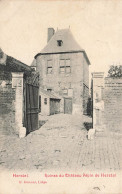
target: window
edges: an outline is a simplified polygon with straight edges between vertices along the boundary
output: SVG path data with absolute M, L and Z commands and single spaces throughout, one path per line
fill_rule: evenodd
M 71 71 L 70 60 L 68 59 L 65 60 L 61 59 L 60 62 L 60 73 L 64 73 L 68 74 L 72 72 Z
M 48 92 L 52 92 L 52 89 L 47 89 Z
M 60 66 L 65 66 L 65 61 L 66 60 L 62 59 L 60 61 Z
M 60 73 L 65 73 L 65 67 L 63 66 L 61 67 L 60 68 Z
M 73 89 L 68 89 L 68 96 L 72 97 L 73 95 Z
M 70 59 L 67 59 L 65 60 L 66 66 L 70 66 Z
M 65 60 L 60 60 L 60 73 L 65 73 Z
M 62 46 L 63 42 L 62 40 L 57 40 L 57 46 Z
M 47 98 L 44 98 L 44 104 L 47 104 Z
M 68 58 L 66 61 L 65 59 L 66 67 L 66 73 L 71 73 L 70 60 Z
M 71 71 L 71 70 L 70 66 L 66 66 L 66 73 L 70 73 Z
M 47 61 L 47 74 L 52 74 L 52 60 L 48 60 L 50 61 Z
M 48 67 L 47 69 L 47 73 L 50 74 L 52 74 L 52 67 Z

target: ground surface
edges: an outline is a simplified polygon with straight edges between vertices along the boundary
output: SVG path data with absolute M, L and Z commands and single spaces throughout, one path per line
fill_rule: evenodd
M 0 142 L 0 169 L 6 168 L 9 169 L 22 169 L 20 170 L 28 169 L 40 171 L 51 170 L 51 169 L 60 170 L 77 170 L 82 169 L 97 170 L 99 169 L 118 170 L 122 167 L 120 166 L 121 146 L 121 136 L 112 136 L 108 134 L 99 132 L 96 134 L 96 138 L 93 140 L 87 140 L 86 136 L 87 132 L 82 123 L 82 118 L 86 122 L 91 122 L 91 118 L 85 116 L 83 117 L 80 115 L 70 115 L 58 114 L 60 115 L 55 115 L 45 118 L 39 118 L 43 120 L 45 119 L 48 120 L 40 129 L 31 133 L 23 139 L 20 139 L 17 137 L 3 133 L 1 129 Z

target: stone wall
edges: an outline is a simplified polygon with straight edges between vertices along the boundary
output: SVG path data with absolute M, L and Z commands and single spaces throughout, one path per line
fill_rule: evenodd
M 36 58 L 37 62 L 36 61 L 37 67 L 37 69 L 36 70 L 40 72 L 40 85 L 43 86 L 44 89 L 51 89 L 56 93 L 63 97 L 71 97 L 73 100 L 73 112 L 77 112 L 78 111 L 83 112 L 83 83 L 85 83 L 85 85 L 89 86 L 89 69 L 88 65 L 86 61 L 83 53 L 65 53 L 63 54 L 57 54 L 43 55 L 39 56 Z M 70 59 L 71 69 L 71 73 L 67 74 L 60 74 L 59 68 L 60 66 L 60 59 Z M 52 64 L 53 70 L 52 74 L 47 74 L 47 62 L 48 60 L 52 60 Z M 61 102 L 60 111 L 63 112 L 64 112 L 63 101 L 63 99 Z M 68 91 L 67 94 L 64 94 L 63 91 L 65 89 Z M 88 99 L 88 96 L 84 95 L 86 96 L 84 97 Z M 87 91 L 86 95 L 88 93 Z
M 23 73 L 19 72 L 20 73 L 13 73 L 5 71 L 1 71 L 0 74 L 0 132 L 1 134 L 10 135 L 16 135 L 20 136 L 20 123 L 23 124 L 23 120 L 22 122 L 23 116 L 23 77 Z M 19 75 L 17 74 L 22 74 L 22 79 Z M 13 78 L 13 74 L 15 74 L 15 78 Z M 21 83 L 21 87 L 20 85 Z
M 103 96 L 105 109 L 105 124 L 108 129 L 115 132 L 122 132 L 122 79 L 112 78 L 105 78 L 105 84 Z
M 100 72 L 98 73 L 93 73 L 93 90 L 92 88 L 93 96 L 93 126 L 94 128 L 113 132 L 118 132 L 122 133 L 122 90 L 122 78 L 112 78 L 108 77 L 104 78 L 104 74 Z

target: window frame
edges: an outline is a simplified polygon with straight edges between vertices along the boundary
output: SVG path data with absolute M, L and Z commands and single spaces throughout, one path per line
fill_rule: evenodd
M 51 63 L 50 65 L 49 62 L 52 62 L 51 58 L 50 60 L 47 60 L 47 74 L 52 74 L 53 72 L 53 64 Z M 49 70 L 50 70 L 50 71 L 49 72 Z
M 66 74 L 70 74 L 71 72 L 71 66 L 66 66 L 65 68 L 65 72 Z M 70 69 L 69 70 L 69 71 L 66 70 Z
M 59 73 L 62 74 L 70 74 L 71 72 L 71 60 L 69 59 L 60 59 L 59 69 Z M 64 72 L 61 72 L 61 68 L 64 68 Z M 61 61 L 64 61 L 64 64 L 61 64 Z M 69 67 L 69 72 L 67 72 L 67 70 Z M 69 64 L 67 64 L 67 61 L 69 61 Z
M 57 46 L 61 47 L 63 45 L 63 41 L 61 40 L 57 40 Z
M 52 88 L 47 88 L 47 91 L 51 93 L 52 92 Z
M 65 66 L 60 66 L 60 74 L 65 74 Z
M 44 98 L 44 104 L 47 105 L 47 98 Z

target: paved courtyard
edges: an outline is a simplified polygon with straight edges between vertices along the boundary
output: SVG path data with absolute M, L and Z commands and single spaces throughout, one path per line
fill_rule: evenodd
M 87 122 L 91 122 L 91 118 L 84 116 L 83 119 L 81 115 L 68 115 L 60 114 L 58 115 L 54 115 L 46 118 L 40 117 L 41 120 L 46 119 L 47 121 L 40 129 L 31 133 L 24 138 L 20 139 L 12 135 L 10 137 L 7 133 L 6 135 L 1 133 L 0 138 L 0 169 L 22 169 L 20 170 L 28 169 L 40 171 L 57 170 L 59 171 L 64 170 L 72 170 L 76 171 L 80 169 L 95 170 L 100 170 L 104 169 L 111 170 L 121 170 L 121 136 L 117 135 L 112 135 L 101 132 L 97 132 L 95 140 L 87 140 L 87 131 L 83 125 L 81 121 Z

